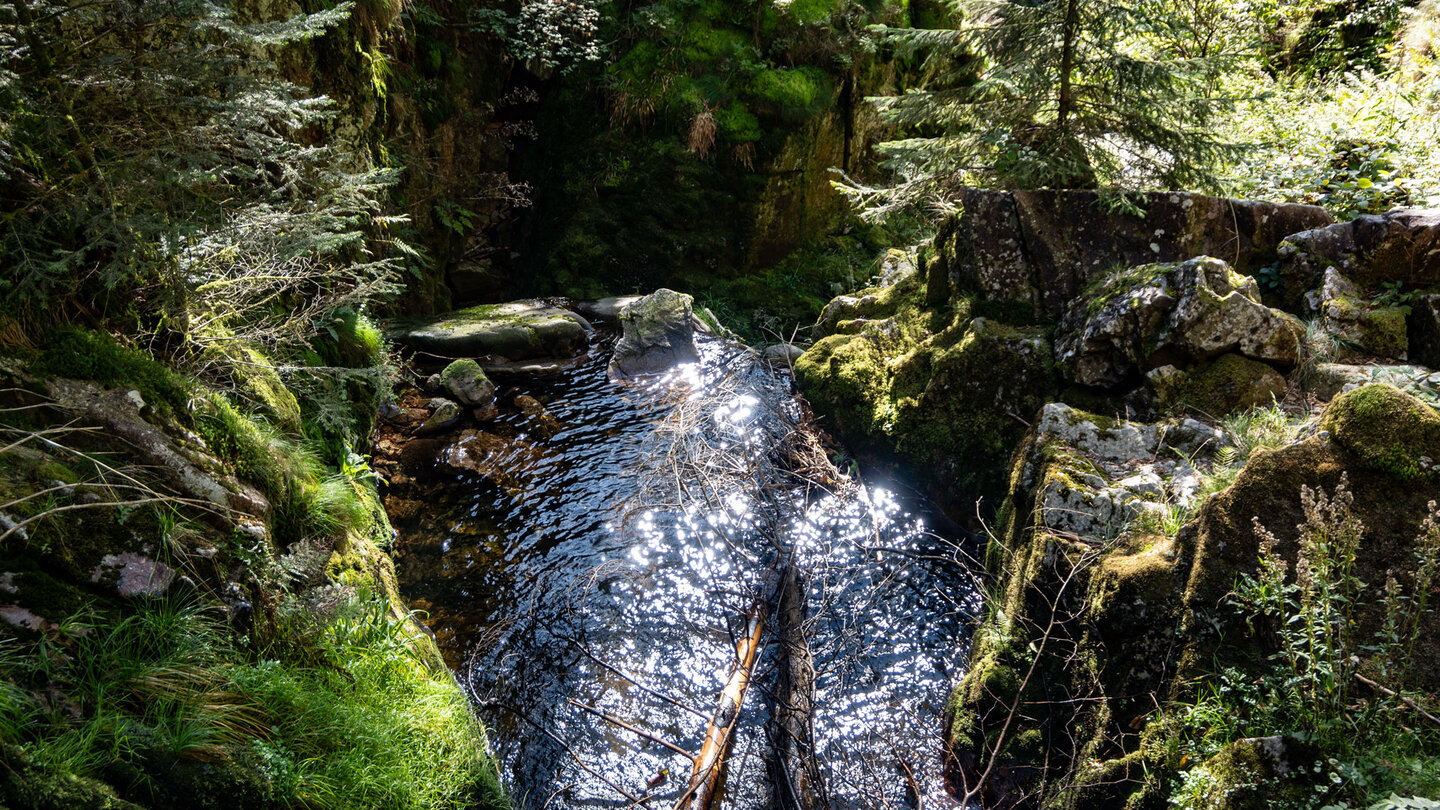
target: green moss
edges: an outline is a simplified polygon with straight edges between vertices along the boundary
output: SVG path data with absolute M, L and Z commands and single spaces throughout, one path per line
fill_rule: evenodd
M 92 381 L 108 387 L 121 386 L 138 390 L 147 403 L 172 414 L 183 414 L 193 389 L 190 383 L 143 351 L 122 345 L 106 333 L 66 327 L 48 336 L 36 370 L 43 374 Z
M 1270 404 L 1274 398 L 1283 396 L 1286 386 L 1286 380 L 1269 365 L 1233 353 L 1224 355 L 1208 365 L 1184 377 L 1176 386 L 1178 402 L 1216 418 L 1235 412 Z
M 1155 263 L 1128 267 L 1118 266 L 1105 273 L 1097 275 L 1086 285 L 1081 294 L 1081 298 L 1086 301 L 1088 315 L 1094 316 L 1111 303 L 1114 298 L 1131 290 L 1149 283 L 1175 269 L 1176 265 L 1172 263 Z
M 244 415 L 222 394 L 209 394 L 195 420 L 196 430 L 216 457 L 229 465 L 237 477 L 257 483 L 270 495 L 280 492 L 286 482 L 287 474 L 276 452 L 279 439 L 268 426 Z
M 768 69 L 757 72 L 751 80 L 750 91 L 757 99 L 784 109 L 797 110 L 809 110 L 829 100 L 833 85 L 828 75 L 818 68 L 802 67 L 793 69 Z
M 763 137 L 764 133 L 760 120 L 748 110 L 742 102 L 736 100 L 726 107 L 718 109 L 714 114 L 719 133 L 722 138 L 733 143 L 748 143 L 758 141 Z
M 441 372 L 441 384 L 447 387 L 455 383 L 468 385 L 474 381 L 488 379 L 480 365 L 474 359 L 464 358 L 450 363 Z
M 71 484 L 79 482 L 81 476 L 70 467 L 52 460 L 47 459 L 40 462 L 36 467 L 34 473 L 35 477 L 43 482 L 54 481 Z
M 687 26 L 682 44 L 684 55 L 688 61 L 703 63 L 743 53 L 751 49 L 751 43 L 748 37 L 740 31 L 733 29 L 713 26 L 698 22 Z
M 217 322 L 205 324 L 201 333 L 204 360 L 210 367 L 231 376 L 235 390 L 240 398 L 261 413 L 273 424 L 288 434 L 301 432 L 302 414 L 300 405 L 294 394 L 288 389 L 271 360 L 257 348 L 236 338 L 233 332 Z
M 888 377 L 883 358 L 874 342 L 864 337 L 834 335 L 822 339 L 802 355 L 795 365 L 796 380 L 808 399 L 827 420 L 832 429 L 847 437 L 870 443 L 887 431 L 887 387 Z
M 4 758 L 10 764 L 0 782 L 0 800 L 13 806 L 37 810 L 141 810 L 143 806 L 120 799 L 113 787 L 99 780 L 64 772 L 54 772 L 30 764 L 22 750 L 13 746 L 5 746 L 3 750 Z
M 827 21 L 834 14 L 837 4 L 834 0 L 794 0 L 785 7 L 785 13 L 800 23 L 813 24 Z
M 1322 426 L 1331 432 L 1336 441 L 1371 467 L 1402 479 L 1435 478 L 1440 472 L 1440 414 L 1424 402 L 1388 384 L 1371 384 L 1336 397 L 1325 411 Z
M 933 343 L 924 344 L 895 363 L 892 392 L 898 417 L 895 424 L 896 447 L 905 459 L 948 480 L 952 493 L 991 494 L 997 491 L 1010 454 L 1027 429 L 1021 419 L 1029 419 L 1054 395 L 1055 381 L 1052 352 L 1042 330 L 1011 327 L 977 318 L 964 331 L 942 332 Z M 954 344 L 943 338 L 958 334 Z

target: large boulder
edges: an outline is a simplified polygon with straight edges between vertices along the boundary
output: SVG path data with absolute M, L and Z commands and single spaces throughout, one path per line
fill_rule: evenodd
M 1348 222 L 1331 224 L 1296 233 L 1288 237 L 1280 250 L 1284 267 L 1284 275 L 1308 280 L 1308 287 L 1316 286 L 1327 268 L 1334 267 L 1359 284 L 1369 286 L 1385 282 L 1430 285 L 1440 282 L 1440 209 L 1411 209 L 1401 208 L 1379 215 L 1365 215 Z
M 663 288 L 625 306 L 620 313 L 622 336 L 615 347 L 609 369 L 611 376 L 622 377 L 661 373 L 678 364 L 698 362 L 699 356 L 694 341 L 694 324 L 693 301 L 691 296 Z
M 590 324 L 578 314 L 535 300 L 523 300 L 506 303 L 475 306 L 431 317 L 398 321 L 387 331 L 390 339 L 409 348 L 448 357 L 472 357 L 495 355 L 512 360 L 573 356 L 587 347 Z
M 1234 200 L 1187 193 L 1150 193 L 1130 195 L 1138 210 L 1110 205 L 1097 191 L 1010 191 L 966 189 L 959 193 L 962 211 L 942 224 L 934 241 L 934 250 L 926 264 L 931 297 L 939 299 L 952 289 L 977 294 L 986 299 L 1031 307 L 1044 317 L 1059 317 L 1092 278 L 1118 265 L 1133 266 L 1153 262 L 1176 262 L 1201 254 L 1222 257 L 1246 274 L 1276 261 L 1278 245 L 1291 234 L 1328 225 L 1334 220 L 1323 209 L 1313 206 Z
M 1119 271 L 1098 279 L 1075 301 L 1057 329 L 1056 351 L 1065 377 L 1083 385 L 1112 388 L 1132 380 L 1137 373 L 1180 361 L 1206 361 L 1233 351 L 1253 359 L 1288 367 L 1297 364 L 1304 326 L 1297 318 L 1264 305 L 1254 278 L 1241 275 L 1222 260 L 1202 256 L 1177 265 L 1151 264 Z

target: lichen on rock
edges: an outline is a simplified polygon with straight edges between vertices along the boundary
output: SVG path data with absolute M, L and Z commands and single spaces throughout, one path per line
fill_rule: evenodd
M 694 341 L 695 319 L 692 296 L 667 289 L 660 289 L 624 306 L 620 313 L 622 336 L 615 346 L 609 368 L 611 376 L 623 378 L 638 375 L 662 373 L 680 364 L 698 362 L 699 354 Z
M 1180 362 L 1206 361 L 1231 352 L 1289 369 L 1298 363 L 1303 324 L 1295 317 L 1263 305 L 1255 279 L 1240 275 L 1218 258 L 1198 257 L 1176 265 L 1152 265 L 1118 270 L 1095 281 L 1085 295 L 1075 300 L 1057 328 L 1057 355 L 1066 378 L 1084 385 L 1112 388 L 1133 380 L 1137 373 Z

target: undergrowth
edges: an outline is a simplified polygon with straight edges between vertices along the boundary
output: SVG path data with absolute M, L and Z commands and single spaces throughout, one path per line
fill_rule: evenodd
M 1316 796 L 1329 795 L 1328 807 L 1368 806 L 1391 795 L 1440 796 L 1440 730 L 1425 713 L 1437 700 L 1416 688 L 1417 667 L 1429 665 L 1414 655 L 1440 565 L 1440 514 L 1434 501 L 1413 545 L 1416 558 L 1407 573 L 1389 572 L 1383 589 L 1360 579 L 1355 565 L 1368 529 L 1353 510 L 1353 498 L 1344 475 L 1332 494 L 1302 486 L 1303 521 L 1294 568 L 1277 552 L 1278 538 L 1256 517 L 1253 526 L 1259 541 L 1259 572 L 1239 578 L 1231 600 L 1247 621 L 1251 634 L 1274 650 L 1261 674 L 1226 667 L 1204 685 L 1196 702 L 1181 713 L 1181 731 L 1193 760 L 1209 758 L 1237 740 L 1281 734 L 1315 746 L 1325 754 Z M 1189 771 L 1171 801 L 1179 806 L 1206 806 L 1218 784 L 1204 766 Z M 1379 621 L 1362 622 L 1362 616 L 1380 616 Z
M 1298 440 L 1309 421 L 1308 414 L 1293 414 L 1285 410 L 1277 401 L 1270 404 L 1226 416 L 1220 423 L 1228 439 L 1227 444 L 1214 450 L 1213 457 L 1206 462 L 1188 459 L 1199 475 L 1199 485 L 1186 501 L 1167 496 L 1162 502 L 1160 509 L 1139 512 L 1126 530 L 1158 533 L 1173 538 L 1198 512 L 1201 506 L 1212 496 L 1232 485 L 1254 452 L 1263 449 L 1278 449 Z
M 268 804 L 322 808 L 421 808 L 502 807 L 506 802 L 486 752 L 484 731 L 445 670 L 431 672 L 412 649 L 410 620 L 392 615 L 387 601 L 334 587 L 302 602 L 290 597 L 279 606 L 281 632 L 263 650 L 245 649 L 209 612 L 178 598 L 153 601 L 123 619 L 86 610 L 32 641 L 7 640 L 0 649 L 0 746 L 33 774 L 112 778 L 119 768 L 134 774 L 125 798 L 138 801 L 167 793 L 173 774 L 202 762 L 218 769 L 235 763 L 261 778 L 246 785 Z M 0 780 L 0 793 L 17 788 Z

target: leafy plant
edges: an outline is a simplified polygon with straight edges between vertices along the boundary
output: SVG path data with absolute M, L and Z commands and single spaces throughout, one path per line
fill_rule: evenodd
M 1378 306 L 1400 308 L 1407 316 L 1411 310 L 1409 306 L 1417 294 L 1413 290 L 1405 291 L 1403 282 L 1395 281 L 1393 282 L 1382 282 L 1380 286 L 1381 290 L 1373 299 L 1373 303 Z
M 1197 756 L 1209 756 L 1237 739 L 1283 733 L 1313 742 L 1329 755 L 1326 768 L 1332 781 L 1381 798 L 1393 790 L 1428 794 L 1440 788 L 1440 774 L 1434 766 L 1440 735 L 1430 726 L 1420 732 L 1408 722 L 1426 698 L 1409 690 L 1422 618 L 1431 611 L 1428 598 L 1440 569 L 1440 514 L 1434 501 L 1414 543 L 1415 563 L 1408 587 L 1402 587 L 1392 571 L 1382 591 L 1359 578 L 1356 564 L 1367 529 L 1355 512 L 1345 475 L 1332 493 L 1301 487 L 1303 516 L 1294 568 L 1278 553 L 1279 539 L 1256 517 L 1252 523 L 1259 542 L 1258 573 L 1238 579 L 1233 601 L 1246 615 L 1253 638 L 1274 640 L 1270 668 L 1257 677 L 1235 669 L 1223 669 L 1204 684 L 1196 701 L 1182 712 L 1182 731 Z M 1205 769 L 1193 769 L 1172 796 L 1172 804 L 1191 806 L 1214 786 Z M 1384 616 L 1373 638 L 1361 637 L 1360 616 Z M 1363 701 L 1355 692 L 1361 685 L 1372 685 Z

